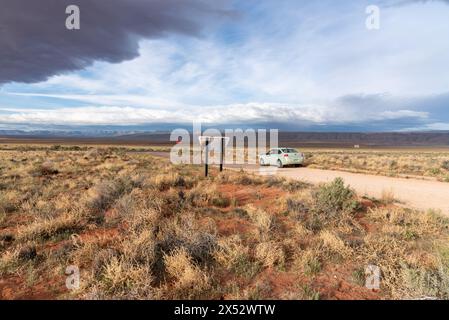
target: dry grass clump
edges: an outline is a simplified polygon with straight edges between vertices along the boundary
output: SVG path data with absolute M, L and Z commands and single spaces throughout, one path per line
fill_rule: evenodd
M 129 192 L 132 187 L 129 181 L 124 178 L 119 178 L 114 180 L 102 181 L 96 185 L 94 187 L 91 192 L 91 196 L 87 199 L 86 198 L 85 206 L 91 213 L 96 214 L 104 212 L 107 209 L 123 194 L 126 192 Z
M 152 285 L 152 275 L 149 269 L 144 266 L 132 263 L 133 262 L 123 256 L 111 256 L 104 264 L 100 270 L 94 285 L 86 296 L 86 298 L 95 299 L 113 298 L 114 299 L 135 299 L 137 298 L 152 299 L 154 293 Z
M 32 172 L 33 175 L 40 176 L 48 176 L 55 175 L 59 173 L 59 172 L 58 168 L 57 170 L 54 163 L 50 161 L 46 161 L 42 163 L 38 163 Z
M 329 252 L 337 254 L 344 258 L 347 258 L 351 256 L 352 252 L 351 248 L 349 248 L 339 236 L 332 232 L 328 230 L 323 230 L 319 235 L 319 237 L 322 242 L 323 248 Z
M 265 240 L 269 239 L 273 230 L 274 226 L 274 216 L 264 210 L 255 207 L 251 205 L 247 205 L 245 209 L 250 219 L 258 229 L 258 235 L 260 239 Z
M 3 251 L 1 256 L 0 259 L 0 275 L 2 276 L 16 272 L 17 272 L 20 265 L 18 256 L 19 254 L 19 250 L 15 249 L 17 250 L 9 250 Z
M 316 250 L 310 249 L 306 249 L 308 250 L 298 252 L 294 258 L 294 267 L 308 276 L 312 276 L 316 275 L 321 272 L 323 266 L 321 261 L 321 257 L 319 255 Z
M 212 203 L 213 199 L 214 199 L 220 196 L 215 186 L 205 183 L 201 182 L 187 192 L 185 197 L 187 202 L 192 206 L 197 207 L 203 207 L 208 206 Z
M 285 262 L 285 255 L 282 246 L 273 241 L 263 242 L 259 243 L 256 247 L 256 251 L 255 256 L 258 261 L 265 267 L 283 266 Z
M 228 179 L 227 178 L 227 182 L 235 184 L 247 186 L 254 185 L 260 185 L 264 183 L 264 179 L 258 176 L 245 173 L 245 172 L 241 171 L 241 172 L 230 175 Z
M 172 278 L 173 282 L 171 284 L 166 290 L 167 297 L 168 299 L 172 295 L 178 299 L 192 299 L 199 298 L 211 288 L 210 279 L 207 273 L 202 270 L 199 266 L 195 264 L 194 260 L 185 248 L 177 248 L 169 254 L 164 254 L 163 258 L 168 276 Z
M 33 223 L 19 229 L 17 239 L 19 241 L 26 241 L 30 240 L 35 241 L 45 241 L 57 237 L 66 237 L 81 230 L 84 226 L 81 215 L 78 213 L 72 212 L 68 212 L 56 218 L 39 218 Z
M 395 196 L 393 190 L 389 190 L 383 189 L 382 192 L 380 201 L 385 204 L 393 204 L 396 200 L 395 201 Z
M 218 264 L 222 266 L 226 269 L 240 276 L 251 278 L 259 271 L 259 267 L 257 263 L 253 260 L 250 254 L 250 248 L 245 245 L 243 241 L 239 235 L 234 235 L 229 237 L 219 239 L 217 248 L 214 253 L 214 257 Z
M 282 177 L 274 176 L 270 176 L 265 179 L 265 184 L 269 187 L 277 187 L 290 192 L 294 192 L 302 190 L 304 190 L 311 187 L 309 183 L 299 180 L 286 179 Z
M 7 190 L 9 191 L 2 192 L 0 195 L 0 215 L 6 215 L 7 213 L 11 213 L 18 209 L 21 203 L 22 199 L 22 198 L 18 191 L 14 190 Z
M 166 173 L 164 174 L 160 174 L 150 179 L 150 180 L 147 184 L 156 188 L 160 191 L 165 191 L 173 187 L 181 187 L 189 189 L 193 187 L 194 182 L 191 178 L 179 175 L 178 173 Z

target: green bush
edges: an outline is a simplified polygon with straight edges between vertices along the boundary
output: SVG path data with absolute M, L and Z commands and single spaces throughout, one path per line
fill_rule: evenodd
M 357 200 L 354 191 L 345 185 L 343 179 L 337 178 L 332 182 L 322 186 L 317 190 L 313 194 L 314 206 L 314 210 L 316 213 L 323 214 L 330 216 L 334 216 L 340 214 L 344 212 L 354 212 L 358 208 L 359 204 Z

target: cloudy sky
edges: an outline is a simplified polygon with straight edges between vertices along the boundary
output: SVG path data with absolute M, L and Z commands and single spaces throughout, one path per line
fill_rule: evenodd
M 187 124 L 195 120 L 211 125 L 275 126 L 281 129 L 359 131 L 449 130 L 449 1 L 433 0 L 336 1 L 332 0 L 213 0 L 0 0 L 0 129 L 47 128 L 55 125 L 66 126 L 127 125 L 150 128 L 166 124 Z M 67 30 L 65 7 L 70 4 L 78 5 L 81 12 L 81 30 Z M 380 30 L 370 30 L 365 26 L 367 5 L 377 5 L 380 9 Z

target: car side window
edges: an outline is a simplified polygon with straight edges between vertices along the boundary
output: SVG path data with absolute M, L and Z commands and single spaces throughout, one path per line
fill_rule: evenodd
M 282 151 L 279 149 L 277 153 L 278 154 L 282 154 Z

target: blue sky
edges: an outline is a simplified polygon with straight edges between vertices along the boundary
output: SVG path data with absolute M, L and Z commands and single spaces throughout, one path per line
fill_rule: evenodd
M 228 13 L 219 19 L 198 18 L 199 31 L 192 34 L 169 31 L 147 37 L 144 30 L 139 36 L 137 54 L 112 62 L 100 55 L 71 71 L 52 71 L 43 79 L 12 82 L 0 83 L 0 129 L 35 128 L 57 125 L 139 125 L 188 123 L 194 120 L 210 125 L 253 124 L 276 124 L 280 129 L 315 130 L 398 131 L 411 130 L 449 130 L 449 2 L 443 1 L 218 1 L 217 5 Z M 368 30 L 365 25 L 366 5 L 375 4 L 380 7 L 380 30 Z M 2 65 L 13 69 L 15 64 L 3 58 Z M 81 11 L 81 29 L 86 28 L 83 24 L 83 5 Z M 39 63 L 38 57 L 30 63 Z

